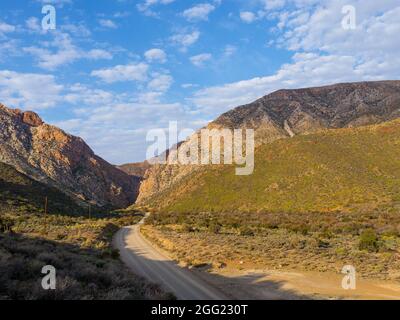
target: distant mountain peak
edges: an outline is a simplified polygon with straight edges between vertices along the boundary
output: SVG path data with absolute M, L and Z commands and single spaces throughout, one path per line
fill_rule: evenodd
M 277 137 L 284 137 L 288 135 L 285 129 L 285 122 L 294 134 L 304 134 L 327 128 L 338 128 L 359 126 L 383 122 L 400 117 L 400 80 L 387 81 L 343 83 L 319 87 L 295 89 L 282 89 L 267 95 L 249 104 L 238 107 L 225 113 L 212 122 L 211 125 L 223 127 L 242 127 L 253 128 L 259 131 L 258 138 L 259 144 L 273 140 Z M 271 139 L 263 134 L 263 130 L 271 133 Z

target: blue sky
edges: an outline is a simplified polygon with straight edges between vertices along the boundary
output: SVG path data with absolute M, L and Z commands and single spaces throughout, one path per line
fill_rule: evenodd
M 48 122 L 84 138 L 96 153 L 115 164 L 144 160 L 148 144 L 145 139 L 147 130 L 167 127 L 169 121 L 178 121 L 181 128 L 197 129 L 231 108 L 246 103 L 280 88 L 294 88 L 348 81 L 399 79 L 400 64 L 398 35 L 400 31 L 400 3 L 396 0 L 375 1 L 371 0 L 211 0 L 198 1 L 178 0 L 99 0 L 95 1 L 73 0 L 15 0 L 1 2 L 0 35 L 0 101 L 10 107 L 36 111 Z M 57 10 L 56 30 L 42 30 L 42 6 L 51 3 Z M 356 29 L 347 30 L 341 25 L 345 14 L 341 11 L 346 4 L 355 7 Z

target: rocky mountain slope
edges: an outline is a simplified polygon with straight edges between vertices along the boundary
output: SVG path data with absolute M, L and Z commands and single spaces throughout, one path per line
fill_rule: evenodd
M 397 212 L 400 207 L 400 118 L 380 124 L 353 128 L 328 130 L 307 135 L 300 135 L 290 139 L 282 139 L 260 146 L 255 153 L 255 168 L 253 174 L 248 176 L 235 176 L 233 166 L 210 166 L 205 170 L 196 171 L 152 198 L 152 204 L 162 210 L 174 213 L 234 213 L 253 212 L 284 213 L 343 212 L 341 213 Z
M 44 123 L 37 114 L 30 112 L 23 112 L 17 109 L 10 109 L 0 103 L 0 161 L 11 166 L 20 172 L 35 180 L 57 189 L 78 200 L 88 202 L 100 206 L 125 207 L 135 202 L 138 190 L 138 184 L 136 180 L 96 155 L 82 139 L 68 134 L 56 127 Z
M 380 81 L 376 82 L 346 83 L 322 87 L 291 90 L 280 90 L 270 94 L 252 103 L 234 109 L 222 115 L 217 119 L 209 124 L 207 128 L 251 128 L 255 130 L 255 145 L 259 146 L 279 139 L 292 137 L 298 135 L 308 134 L 322 130 L 362 126 L 380 123 L 400 117 L 400 81 Z M 150 203 L 151 199 L 173 187 L 184 179 L 189 179 L 192 173 L 204 170 L 204 168 L 193 166 L 155 165 L 146 172 L 146 180 L 142 183 L 138 200 L 139 203 Z

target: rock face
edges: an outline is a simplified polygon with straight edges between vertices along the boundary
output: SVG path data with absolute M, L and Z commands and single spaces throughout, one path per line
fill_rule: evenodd
M 151 167 L 151 164 L 147 161 L 143 161 L 145 162 L 133 163 L 124 164 L 116 167 L 129 175 L 137 178 L 141 180 L 143 179 L 145 175 L 147 170 Z
M 77 199 L 100 206 L 124 207 L 130 205 L 135 201 L 138 191 L 138 182 L 134 179 L 97 156 L 81 138 L 70 135 L 58 128 L 44 123 L 36 113 L 10 109 L 0 104 L 0 161 L 9 165 L 28 176 L 38 181 L 54 187 Z
M 224 114 L 209 124 L 207 128 L 227 128 L 231 129 L 250 128 L 255 129 L 255 142 L 256 146 L 284 138 L 289 138 L 295 135 L 312 133 L 319 130 L 361 126 L 383 122 L 400 117 L 400 81 L 380 81 L 378 82 L 366 82 L 339 84 L 322 87 L 291 90 L 280 90 L 270 94 L 250 104 L 238 107 Z M 146 180 L 142 183 L 138 199 L 138 203 L 144 203 L 161 192 L 190 174 L 195 170 L 201 170 L 201 168 L 190 166 L 179 166 L 155 165 L 146 172 Z
M 29 125 L 33 127 L 37 127 L 42 125 L 43 123 L 42 119 L 35 113 L 30 111 L 29 111 L 22 113 L 22 122 Z

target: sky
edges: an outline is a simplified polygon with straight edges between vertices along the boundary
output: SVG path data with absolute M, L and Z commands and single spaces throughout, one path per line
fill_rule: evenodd
M 36 111 L 46 121 L 84 139 L 96 153 L 111 163 L 119 164 L 144 160 L 147 148 L 151 143 L 146 141 L 146 134 L 152 129 L 167 128 L 170 121 L 177 121 L 180 128 L 198 129 L 230 109 L 253 101 L 278 89 L 318 86 L 342 82 L 373 80 L 400 79 L 400 2 L 396 0 L 203 0 L 199 1 L 183 0 L 1 0 L 0 8 L 0 102 L 12 108 Z M 55 7 L 56 21 L 55 29 L 45 30 L 41 24 L 48 12 L 41 13 L 45 4 Z

